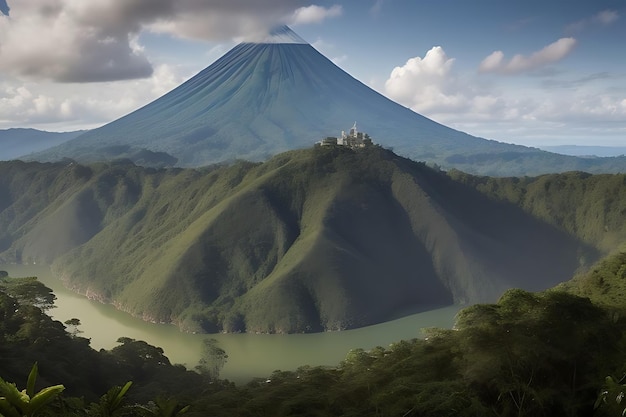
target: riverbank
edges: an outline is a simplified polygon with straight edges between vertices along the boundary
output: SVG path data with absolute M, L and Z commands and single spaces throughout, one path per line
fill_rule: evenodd
M 117 345 L 116 340 L 120 337 L 129 337 L 161 347 L 173 363 L 179 363 L 193 369 L 201 355 L 203 340 L 207 338 L 216 339 L 220 347 L 226 351 L 228 360 L 220 376 L 238 383 L 244 383 L 255 377 L 266 377 L 275 370 L 293 370 L 303 365 L 337 365 L 351 349 L 358 348 L 368 349 L 378 346 L 386 346 L 400 340 L 421 337 L 421 329 L 431 327 L 451 328 L 454 323 L 454 317 L 461 307 L 456 305 L 416 314 L 380 324 L 352 330 L 305 334 L 211 334 L 207 335 L 182 333 L 176 326 L 146 322 L 116 309 L 111 305 L 103 304 L 72 292 L 64 287 L 59 279 L 55 278 L 46 265 L 0 265 L 0 270 L 7 270 L 11 276 L 36 276 L 57 295 L 56 307 L 48 312 L 54 319 L 63 322 L 71 318 L 78 318 L 81 322 L 81 336 L 89 338 L 93 349 L 110 349 Z

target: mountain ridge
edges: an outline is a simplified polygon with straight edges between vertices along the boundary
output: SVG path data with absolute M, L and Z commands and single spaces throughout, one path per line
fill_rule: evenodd
M 69 132 L 52 132 L 28 128 L 13 128 L 9 129 L 0 129 L 0 160 L 9 160 L 18 158 L 31 153 L 44 150 L 75 138 L 85 132 L 84 130 L 73 131 Z
M 589 229 L 570 233 L 568 219 L 535 212 L 486 190 L 481 177 L 456 177 L 401 157 L 379 147 L 356 150 L 340 147 L 319 147 L 277 155 L 265 163 L 242 162 L 199 169 L 146 169 L 123 161 L 85 166 L 76 164 L 0 163 L 0 194 L 7 203 L 0 208 L 0 260 L 52 263 L 53 270 L 69 287 L 153 322 L 173 322 L 188 331 L 302 332 L 352 328 L 383 321 L 402 314 L 448 304 L 482 302 L 496 299 L 507 287 L 542 290 L 572 277 L 574 273 L 606 252 L 611 237 Z M 504 189 L 515 186 L 515 195 L 524 195 L 529 187 L 541 188 L 543 178 L 523 180 L 491 179 Z M 607 176 L 598 179 L 607 189 L 605 210 L 614 211 L 619 200 L 608 202 L 609 188 L 618 185 L 623 176 Z M 590 182 L 584 175 L 569 180 Z M 626 240 L 622 229 L 614 238 Z M 596 216 L 594 208 L 584 216 Z

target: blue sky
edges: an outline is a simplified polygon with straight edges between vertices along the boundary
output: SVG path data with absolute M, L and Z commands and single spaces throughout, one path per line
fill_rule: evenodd
M 455 0 L 443 1 L 395 0 L 307 1 L 295 0 L 47 0 L 0 0 L 0 128 L 25 127 L 62 131 L 97 127 L 148 103 L 195 74 L 242 40 L 254 40 L 276 24 L 288 24 L 302 37 L 354 77 L 392 99 L 439 122 L 477 136 L 536 147 L 563 144 L 594 145 L 626 145 L 626 0 L 613 1 Z

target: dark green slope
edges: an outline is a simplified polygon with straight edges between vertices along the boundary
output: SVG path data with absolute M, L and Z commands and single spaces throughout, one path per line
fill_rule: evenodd
M 0 256 L 6 260 L 53 261 L 53 268 L 70 287 L 151 321 L 176 323 L 186 330 L 284 332 L 342 329 L 379 322 L 410 312 L 455 302 L 495 301 L 507 288 L 544 289 L 570 278 L 582 263 L 599 257 L 595 247 L 564 231 L 548 219 L 538 219 L 511 203 L 488 197 L 474 187 L 377 147 L 358 151 L 341 148 L 318 148 L 282 154 L 263 164 L 244 163 L 198 170 L 154 170 L 121 163 L 88 166 L 52 164 L 0 164 L 0 193 L 8 198 L 0 214 L 0 241 L 5 242 Z M 26 212 L 17 212 L 31 200 L 40 204 Z
M 622 246 L 619 250 L 602 259 L 589 270 L 577 275 L 571 280 L 561 284 L 557 288 L 579 296 L 591 299 L 594 303 L 608 308 L 613 311 L 618 310 L 622 315 L 626 310 L 626 246 Z
M 610 175 L 603 174 L 593 175 L 582 172 L 570 172 L 536 177 L 514 178 L 496 178 L 471 176 L 458 171 L 452 171 L 450 177 L 479 191 L 491 199 L 505 201 L 515 204 L 533 216 L 544 220 L 560 228 L 607 253 L 614 251 L 619 245 L 626 241 L 626 174 Z

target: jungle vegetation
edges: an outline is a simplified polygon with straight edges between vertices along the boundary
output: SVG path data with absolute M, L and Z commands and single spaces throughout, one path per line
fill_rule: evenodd
M 621 253 L 613 258 L 597 264 L 588 277 L 581 276 L 568 287 L 533 293 L 516 289 L 509 290 L 494 304 L 477 304 L 460 311 L 453 329 L 425 329 L 422 336 L 366 351 L 357 347 L 346 354 L 345 360 L 335 367 L 312 367 L 304 365 L 296 370 L 279 370 L 238 386 L 218 378 L 215 372 L 227 357 L 214 343 L 207 342 L 207 351 L 211 352 L 195 371 L 170 363 L 160 348 L 121 336 L 120 345 L 108 351 L 90 349 L 89 340 L 79 336 L 68 327 L 47 317 L 45 310 L 54 307 L 51 291 L 31 278 L 17 279 L 4 276 L 0 285 L 0 416 L 172 416 L 184 414 L 190 416 L 487 416 L 619 416 L 626 406 L 620 401 L 626 391 L 620 380 L 626 371 L 624 356 L 626 328 L 626 305 L 610 293 L 622 285 L 625 254 Z M 578 291 L 580 282 L 596 282 L 600 274 L 607 289 L 591 299 L 570 293 Z M 16 397 L 24 382 L 28 381 L 22 395 Z M 38 409 L 29 408 L 28 401 L 34 401 Z

